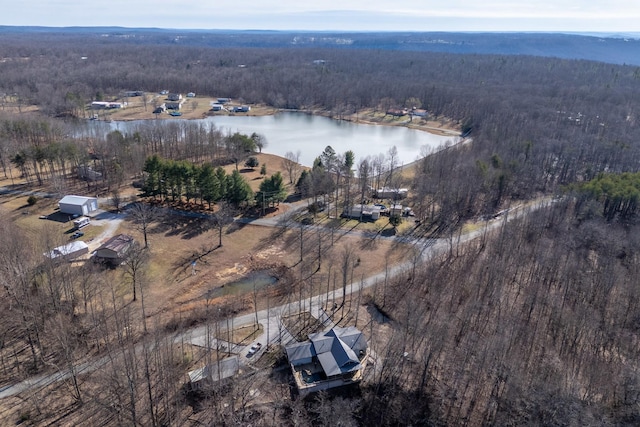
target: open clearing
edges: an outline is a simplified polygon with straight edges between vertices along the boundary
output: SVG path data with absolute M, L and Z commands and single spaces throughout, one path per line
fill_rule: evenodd
M 192 316 L 204 306 L 207 292 L 237 280 L 254 270 L 292 271 L 299 275 L 300 243 L 299 231 L 295 224 L 288 230 L 247 224 L 235 223 L 223 230 L 222 246 L 218 248 L 219 232 L 205 219 L 176 215 L 160 218 L 151 225 L 148 235 L 151 257 L 145 279 L 145 302 L 148 318 L 157 317 L 158 324 L 165 324 L 171 318 Z M 319 276 L 336 273 L 342 254 L 349 246 L 359 260 L 352 273 L 355 278 L 372 275 L 385 269 L 385 259 L 390 265 L 403 259 L 409 249 L 390 240 L 362 236 L 358 233 L 344 233 L 350 230 L 371 231 L 389 227 L 385 218 L 374 223 L 357 226 L 355 221 L 343 221 L 342 228 L 332 231 L 305 230 L 304 240 L 310 242 L 305 250 L 315 254 L 317 247 L 316 241 L 321 240 L 324 261 L 315 274 Z M 7 219 L 14 221 L 38 249 L 48 245 L 53 247 L 69 242 L 73 227 L 70 221 L 59 222 L 40 218 L 56 212 L 58 197 L 39 198 L 34 206 L 27 205 L 27 195 L 6 194 L 0 197 L 0 208 Z M 143 234 L 127 219 L 119 221 L 93 221 L 91 225 L 83 228 L 84 236 L 80 239 L 90 244 L 92 251 L 113 235 L 120 233 L 132 234 L 138 242 L 143 242 Z M 254 303 L 248 295 L 233 294 L 219 297 L 222 303 L 233 303 L 236 311 L 250 311 Z M 270 174 L 281 169 L 279 157 L 267 154 L 256 154 L 261 163 L 266 163 Z M 243 175 L 255 190 L 262 180 L 257 168 L 243 170 Z M 124 282 L 122 268 L 103 272 L 106 281 Z M 68 193 L 83 193 L 83 184 L 69 181 Z M 286 212 L 290 205 L 282 203 L 270 216 Z M 132 291 L 124 285 L 118 288 L 125 296 Z M 11 179 L 1 179 L 0 186 L 11 186 Z M 319 216 L 318 225 L 326 225 L 331 221 Z M 28 190 L 46 192 L 47 187 Z M 190 264 L 196 260 L 195 274 Z M 130 189 L 124 187 L 122 192 L 131 193 Z M 259 307 L 265 306 L 264 302 L 257 301 Z M 333 267 L 333 273 L 327 271 Z

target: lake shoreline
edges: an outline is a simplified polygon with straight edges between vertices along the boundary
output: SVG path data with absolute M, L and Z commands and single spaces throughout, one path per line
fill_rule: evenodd
M 319 109 L 282 109 L 261 105 L 252 105 L 249 111 L 240 113 L 225 111 L 214 112 L 207 108 L 202 108 L 200 104 L 208 106 L 211 101 L 207 102 L 206 98 L 198 99 L 197 107 L 186 107 L 181 109 L 182 115 L 178 117 L 172 117 L 165 113 L 161 115 L 156 115 L 138 106 L 132 105 L 123 110 L 111 112 L 107 117 L 109 120 L 125 122 L 139 120 L 189 120 L 220 116 L 265 116 L 276 115 L 280 113 L 298 113 L 326 117 L 334 120 L 360 124 L 400 127 L 404 127 L 443 136 L 458 137 L 461 132 L 458 124 L 448 119 L 430 119 L 407 115 L 396 117 L 371 109 L 366 109 L 348 114 Z

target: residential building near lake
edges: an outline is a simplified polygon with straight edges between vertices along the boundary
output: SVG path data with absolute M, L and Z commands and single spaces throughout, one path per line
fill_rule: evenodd
M 118 109 L 125 108 L 127 104 L 126 102 L 109 102 L 99 101 L 95 101 L 91 103 L 91 108 L 95 110 L 96 109 Z

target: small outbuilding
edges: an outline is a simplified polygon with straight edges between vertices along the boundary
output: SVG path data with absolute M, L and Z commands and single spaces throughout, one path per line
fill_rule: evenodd
M 400 204 L 392 204 L 390 208 L 390 216 L 399 216 L 403 214 L 403 206 Z
M 89 181 L 96 181 L 102 178 L 102 173 L 94 170 L 91 166 L 87 165 L 78 165 L 77 170 L 78 178 Z
M 132 236 L 125 234 L 119 234 L 114 236 L 98 248 L 94 253 L 95 260 L 112 265 L 118 265 L 124 261 L 128 253 L 134 245 L 135 242 Z
M 189 385 L 192 390 L 207 390 L 217 383 L 221 382 L 226 379 L 230 378 L 237 374 L 239 370 L 239 361 L 238 356 L 235 355 L 194 370 L 188 373 Z
M 71 195 L 67 195 L 61 199 L 58 203 L 61 214 L 62 213 L 70 215 L 83 215 L 87 216 L 98 209 L 98 199 L 94 197 L 90 197 Z
M 69 261 L 88 253 L 88 245 L 84 242 L 78 240 L 55 248 L 49 252 L 45 253 L 44 255 L 49 258 L 56 261 L 61 260 L 65 260 Z

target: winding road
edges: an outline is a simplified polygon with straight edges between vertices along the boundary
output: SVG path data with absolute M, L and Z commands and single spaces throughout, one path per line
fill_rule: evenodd
M 342 299 L 343 289 L 340 288 L 298 301 L 269 308 L 257 312 L 257 320 L 263 327 L 263 333 L 252 342 L 242 346 L 235 345 L 228 342 L 207 338 L 212 325 L 195 327 L 179 334 L 174 337 L 175 342 L 185 341 L 198 346 L 206 346 L 207 341 L 212 348 L 220 345 L 239 355 L 240 362 L 246 365 L 259 358 L 259 354 L 265 351 L 269 343 L 287 344 L 295 341 L 294 337 L 287 331 L 280 320 L 282 316 L 299 312 L 301 307 L 303 311 L 308 311 L 328 327 L 333 326 L 331 316 L 323 309 L 327 302 Z M 499 217 L 485 222 L 482 226 L 472 231 L 447 238 L 422 238 L 411 241 L 420 249 L 419 255 L 422 263 L 433 256 L 445 252 L 454 244 L 463 244 L 495 229 L 511 220 L 553 203 L 552 199 L 544 198 L 528 204 L 510 208 L 502 212 Z M 68 379 L 74 374 L 70 369 L 62 369 L 57 372 L 37 376 L 0 388 L 0 399 L 12 396 L 36 388 L 44 387 L 56 382 Z M 379 273 L 350 284 L 346 289 L 346 294 L 352 294 L 381 282 L 412 268 L 416 258 L 391 267 L 385 272 Z M 300 206 L 275 217 L 241 221 L 257 225 L 272 227 L 284 226 L 288 222 L 283 215 L 290 216 L 294 212 L 305 207 Z M 227 321 L 231 323 L 232 328 L 254 324 L 256 320 L 256 313 L 249 313 L 219 322 L 219 327 L 225 329 Z M 81 363 L 73 367 L 76 375 L 91 372 L 107 363 L 108 357 L 99 358 Z M 250 359 L 245 356 L 251 345 L 258 342 L 263 343 L 262 348 Z M 112 221 L 121 221 L 121 216 L 115 216 Z M 103 234 L 107 235 L 107 231 L 112 229 L 110 225 Z M 117 228 L 117 223 L 113 229 Z

